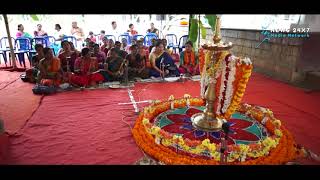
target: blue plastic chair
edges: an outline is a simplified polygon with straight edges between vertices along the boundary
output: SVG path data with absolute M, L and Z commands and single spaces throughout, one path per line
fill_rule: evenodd
M 115 42 L 116 41 L 116 37 L 113 35 L 105 35 L 104 37 L 108 38 L 106 39 L 111 39 Z
M 55 37 L 51 36 L 47 36 L 45 37 L 47 40 L 47 47 L 52 47 L 53 45 L 53 43 L 54 45 L 56 41 Z
M 134 35 L 132 39 L 136 40 L 140 40 L 141 38 L 144 39 L 144 36 L 142 35 Z
M 20 64 L 21 66 L 23 62 L 24 67 L 26 67 L 25 62 L 24 54 L 28 54 L 27 55 L 29 58 L 29 54 L 31 47 L 31 42 L 29 38 L 17 38 L 15 41 L 15 54 L 18 58 Z M 30 63 L 30 67 L 32 65 L 31 61 L 32 60 L 28 58 Z
M 146 36 L 144 38 L 144 44 L 145 46 L 149 46 L 152 45 L 152 39 L 158 39 L 158 36 L 154 33 L 150 33 L 146 34 Z
M 35 47 L 32 45 L 31 44 L 28 55 L 29 60 L 33 61 L 32 60 L 32 58 L 36 53 Z M 32 39 L 32 41 L 33 41 L 33 40 Z
M 47 47 L 48 47 L 48 40 L 47 36 L 43 37 L 44 36 L 36 36 L 38 37 L 34 37 L 31 41 L 31 45 L 28 53 L 28 58 L 31 60 L 34 55 L 36 54 L 35 45 L 38 44 L 42 44 L 44 48 Z
M 178 46 L 179 52 L 179 53 L 182 52 L 183 48 L 185 48 L 185 43 L 186 43 L 188 39 L 188 35 L 184 35 L 180 37 Z
M 47 47 L 48 47 L 49 43 L 48 42 L 48 38 L 46 37 L 34 37 L 32 40 L 32 46 L 34 46 L 36 44 L 42 44 L 44 48 Z
M 66 40 L 73 43 L 76 49 L 77 47 L 77 39 L 73 36 L 65 36 L 64 35 L 63 40 Z
M 132 42 L 131 41 L 130 35 L 127 33 L 125 34 L 123 34 L 118 37 L 118 41 L 120 41 L 121 42 L 124 37 L 127 41 L 127 44 L 130 45 L 131 45 Z
M 5 64 L 7 64 L 8 59 L 7 52 L 11 51 L 10 50 L 8 37 L 2 37 L 0 40 L 0 51 L 3 53 L 1 53 L 3 57 Z M 15 47 L 15 38 L 11 37 L 12 43 L 13 43 L 13 47 Z M 10 65 L 11 65 L 11 61 L 9 60 Z
M 56 41 L 55 37 L 51 36 L 48 36 L 46 37 L 47 41 L 47 47 L 51 47 L 49 48 L 53 49 L 53 52 L 55 56 L 56 56 L 58 52 L 61 47 L 61 44 L 60 43 L 56 43 Z
M 178 48 L 177 37 L 175 34 L 168 34 L 165 36 L 165 40 L 166 38 L 168 45 L 167 43 L 168 48 L 173 48 L 173 49 L 176 53 L 176 48 Z
M 5 58 L 6 58 L 5 55 L 5 51 L 4 53 L 1 49 L 0 51 L 0 55 L 1 54 L 4 60 L 4 61 L 6 65 L 7 61 Z M 0 60 L 0 65 L 1 63 L 1 58 Z

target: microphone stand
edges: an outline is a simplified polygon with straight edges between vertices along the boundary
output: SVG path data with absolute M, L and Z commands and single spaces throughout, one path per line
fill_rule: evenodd
M 162 76 L 161 74 L 162 80 L 163 82 L 165 79 L 165 66 L 163 62 L 161 65 Z
M 227 150 L 227 146 L 229 130 L 230 127 L 228 123 L 227 125 L 227 122 L 224 122 L 222 125 L 222 129 L 225 134 L 225 136 L 221 138 L 221 142 L 220 155 L 220 164 L 225 165 L 227 164 L 227 155 L 225 153 Z
M 69 62 L 71 58 L 72 57 L 66 57 L 67 63 L 67 73 L 71 72 L 70 71 Z
M 127 85 L 128 87 L 128 66 L 126 62 L 125 61 L 124 65 L 125 70 L 124 68 L 125 71 L 124 73 L 125 77 L 125 82 L 124 82 L 126 87 Z

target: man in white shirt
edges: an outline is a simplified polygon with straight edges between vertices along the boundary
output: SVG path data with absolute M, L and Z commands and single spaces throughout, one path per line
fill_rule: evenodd
M 111 25 L 112 23 L 112 27 L 111 30 L 108 34 L 116 36 L 115 37 L 117 42 L 119 36 L 121 35 L 121 34 L 117 28 L 117 23 L 114 21 L 112 21 Z
M 63 37 L 65 34 L 62 32 L 60 24 L 55 24 L 55 28 L 56 32 L 55 30 L 54 35 L 56 41 L 60 41 L 64 38 Z
M 72 22 L 72 24 L 71 35 L 75 37 L 77 40 L 77 47 L 75 48 L 80 49 L 82 48 L 82 43 L 84 39 L 84 33 L 82 29 L 83 28 L 81 28 L 77 26 L 77 22 Z

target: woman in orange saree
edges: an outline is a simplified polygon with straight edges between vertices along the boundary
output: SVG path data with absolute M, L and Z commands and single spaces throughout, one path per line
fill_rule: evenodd
M 197 60 L 196 54 L 195 53 L 192 49 L 193 46 L 191 41 L 187 41 L 185 45 L 185 50 L 180 53 L 180 64 L 179 71 L 181 74 L 185 74 L 187 73 L 191 75 L 199 75 L 200 73 L 199 68 L 199 64 Z
M 61 82 L 62 76 L 61 66 L 59 58 L 54 57 L 52 50 L 53 49 L 47 48 L 45 48 L 43 49 L 44 57 L 46 57 L 39 62 L 39 67 L 40 71 L 38 75 L 38 82 L 40 82 L 40 84 L 47 86 L 59 86 Z

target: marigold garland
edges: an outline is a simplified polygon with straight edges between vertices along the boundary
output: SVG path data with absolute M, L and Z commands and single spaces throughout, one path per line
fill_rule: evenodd
M 216 151 L 220 146 L 210 142 L 208 139 L 203 141 L 196 141 L 183 138 L 164 131 L 159 128 L 152 126 L 149 120 L 153 120 L 159 114 L 170 109 L 170 103 L 166 101 L 161 103 L 159 101 L 146 108 L 140 114 L 132 131 L 136 143 L 148 154 L 154 158 L 166 164 L 210 164 L 214 165 L 219 164 L 220 153 Z M 304 151 L 297 148 L 292 136 L 281 124 L 279 120 L 273 117 L 273 113 L 269 110 L 264 108 L 252 106 L 247 104 L 242 104 L 235 110 L 248 115 L 265 125 L 271 136 L 267 138 L 260 143 L 247 145 L 234 145 L 228 146 L 231 152 L 228 158 L 229 164 L 247 165 L 256 164 L 283 164 L 299 157 L 305 156 Z M 190 106 L 204 106 L 204 100 L 196 98 L 190 98 L 190 96 L 186 96 L 182 99 L 173 100 L 174 98 L 170 97 L 174 103 L 174 108 L 185 107 L 188 99 Z M 185 150 L 195 154 L 201 154 L 201 151 L 208 150 L 212 155 L 212 159 L 206 159 L 199 157 L 193 157 L 185 153 L 177 153 L 168 146 L 172 143 L 177 143 Z M 234 161 L 244 156 L 252 157 L 250 159 L 243 161 Z M 159 137 L 162 137 L 159 144 Z
M 240 68 L 236 68 L 236 74 L 235 79 L 233 83 L 234 90 L 232 99 L 228 108 L 227 107 L 227 111 L 223 114 L 221 118 L 229 119 L 234 112 L 235 112 L 239 105 L 244 94 L 247 82 L 248 82 L 250 75 L 251 77 L 251 72 L 253 67 L 252 64 L 240 63 L 236 65 L 241 67 Z

